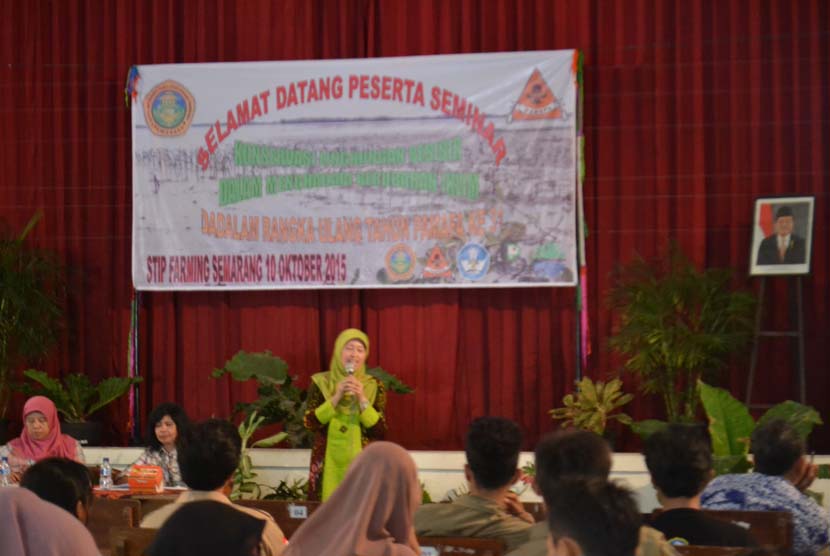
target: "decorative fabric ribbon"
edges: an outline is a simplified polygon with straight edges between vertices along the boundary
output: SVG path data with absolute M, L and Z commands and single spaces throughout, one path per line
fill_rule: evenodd
M 134 102 L 137 97 L 137 86 L 140 76 L 137 66 L 133 65 L 128 72 L 128 73 L 125 85 L 125 104 L 128 108 L 132 99 Z

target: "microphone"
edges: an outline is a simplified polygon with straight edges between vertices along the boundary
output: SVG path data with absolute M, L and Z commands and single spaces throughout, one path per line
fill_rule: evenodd
M 351 360 L 346 364 L 345 371 L 348 376 L 352 376 L 355 371 L 354 364 Z M 348 392 L 344 394 L 344 399 L 348 400 L 352 400 L 354 397 L 353 393 Z

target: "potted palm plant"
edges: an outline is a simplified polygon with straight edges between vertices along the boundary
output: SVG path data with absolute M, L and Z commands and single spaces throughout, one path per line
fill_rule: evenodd
M 822 418 L 814 408 L 791 400 L 784 401 L 769 408 L 756 422 L 751 415 L 748 407 L 736 399 L 726 389 L 710 386 L 700 381 L 699 388 L 701 400 L 709 425 L 715 470 L 718 474 L 744 472 L 752 467 L 748 458 L 751 436 L 756 427 L 774 419 L 785 420 L 806 440 L 815 426 L 824 424 Z M 824 464 L 820 469 L 820 478 L 827 478 L 828 467 Z
M 53 253 L 26 245 L 25 240 L 43 215 L 37 212 L 29 221 L 20 233 L 10 233 L 7 228 L 0 233 L 0 425 L 5 423 L 15 371 L 28 361 L 37 359 L 46 355 L 56 342 L 61 328 L 63 313 L 61 299 L 64 288 L 64 267 Z M 6 429 L 4 425 L 0 429 L 0 437 L 5 433 Z
M 694 422 L 699 406 L 699 379 L 712 379 L 714 373 L 725 367 L 732 355 L 748 346 L 752 336 L 755 299 L 751 293 L 731 290 L 731 271 L 723 269 L 698 270 L 676 245 L 671 245 L 666 256 L 651 262 L 638 257 L 620 269 L 616 281 L 608 296 L 611 305 L 618 313 L 618 324 L 610 342 L 610 346 L 625 357 L 625 368 L 639 376 L 641 389 L 647 393 L 656 393 L 662 397 L 668 420 L 672 422 Z
M 100 445 L 102 424 L 87 420 L 91 415 L 114 401 L 128 392 L 131 386 L 142 381 L 142 378 L 110 377 L 94 385 L 87 375 L 76 373 L 65 376 L 62 382 L 49 376 L 43 371 L 31 369 L 24 371 L 25 376 L 38 385 L 22 384 L 21 389 L 28 395 L 44 395 L 53 401 L 59 414 L 63 417 L 62 432 L 74 437 L 83 445 Z

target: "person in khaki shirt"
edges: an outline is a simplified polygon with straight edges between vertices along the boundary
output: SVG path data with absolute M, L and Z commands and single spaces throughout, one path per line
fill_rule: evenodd
M 607 481 L 611 471 L 611 451 L 606 441 L 600 436 L 588 431 L 574 429 L 550 434 L 543 438 L 537 445 L 535 453 L 536 475 L 533 485 L 534 491 L 543 497 L 545 489 L 553 490 L 555 483 L 565 478 L 595 478 Z M 677 552 L 668 542 L 662 533 L 648 526 L 640 526 L 639 539 L 636 550 L 636 556 L 677 556 Z M 545 521 L 534 524 L 529 530 L 529 540 L 506 556 L 547 556 L 548 525 Z
M 678 556 L 676 551 L 668 542 L 662 533 L 649 526 L 640 526 L 638 542 L 634 556 Z M 529 530 L 529 540 L 506 555 L 508 556 L 545 556 L 547 552 L 547 544 L 549 533 L 549 529 L 547 521 L 535 523 Z
M 164 506 L 150 513 L 141 520 L 140 526 L 144 528 L 160 528 L 169 517 L 185 504 L 192 502 L 208 500 L 227 504 L 239 511 L 265 521 L 260 546 L 260 555 L 265 556 L 279 556 L 285 548 L 285 537 L 270 515 L 255 509 L 233 505 L 228 496 L 232 489 L 232 476 L 239 463 L 241 452 L 241 439 L 237 430 L 232 424 L 226 421 L 212 419 L 192 426 L 185 436 L 184 441 L 178 451 L 178 460 L 183 481 L 192 490 L 184 492 L 172 503 Z
M 482 417 L 473 421 L 468 429 L 465 446 L 466 457 L 465 476 L 469 484 L 469 492 L 450 503 L 440 504 L 427 504 L 420 507 L 415 514 L 415 531 L 420 536 L 449 536 L 502 539 L 510 550 L 527 541 L 530 527 L 534 521 L 532 516 L 525 511 L 517 496 L 509 490 L 520 474 L 517 467 L 522 438 L 521 430 L 516 423 L 500 417 Z

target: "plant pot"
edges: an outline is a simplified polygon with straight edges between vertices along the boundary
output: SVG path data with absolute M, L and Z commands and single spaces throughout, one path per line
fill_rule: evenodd
M 94 446 L 100 446 L 101 442 L 103 427 L 102 423 L 96 422 L 68 423 L 69 422 L 61 423 L 61 431 L 66 434 L 78 440 L 83 447 Z
M 6 444 L 12 437 L 10 431 L 10 427 L 11 423 L 8 419 L 2 418 L 4 419 L 0 419 L 0 445 Z
M 601 436 L 607 443 L 612 452 L 614 451 L 619 431 L 615 429 L 606 429 Z

